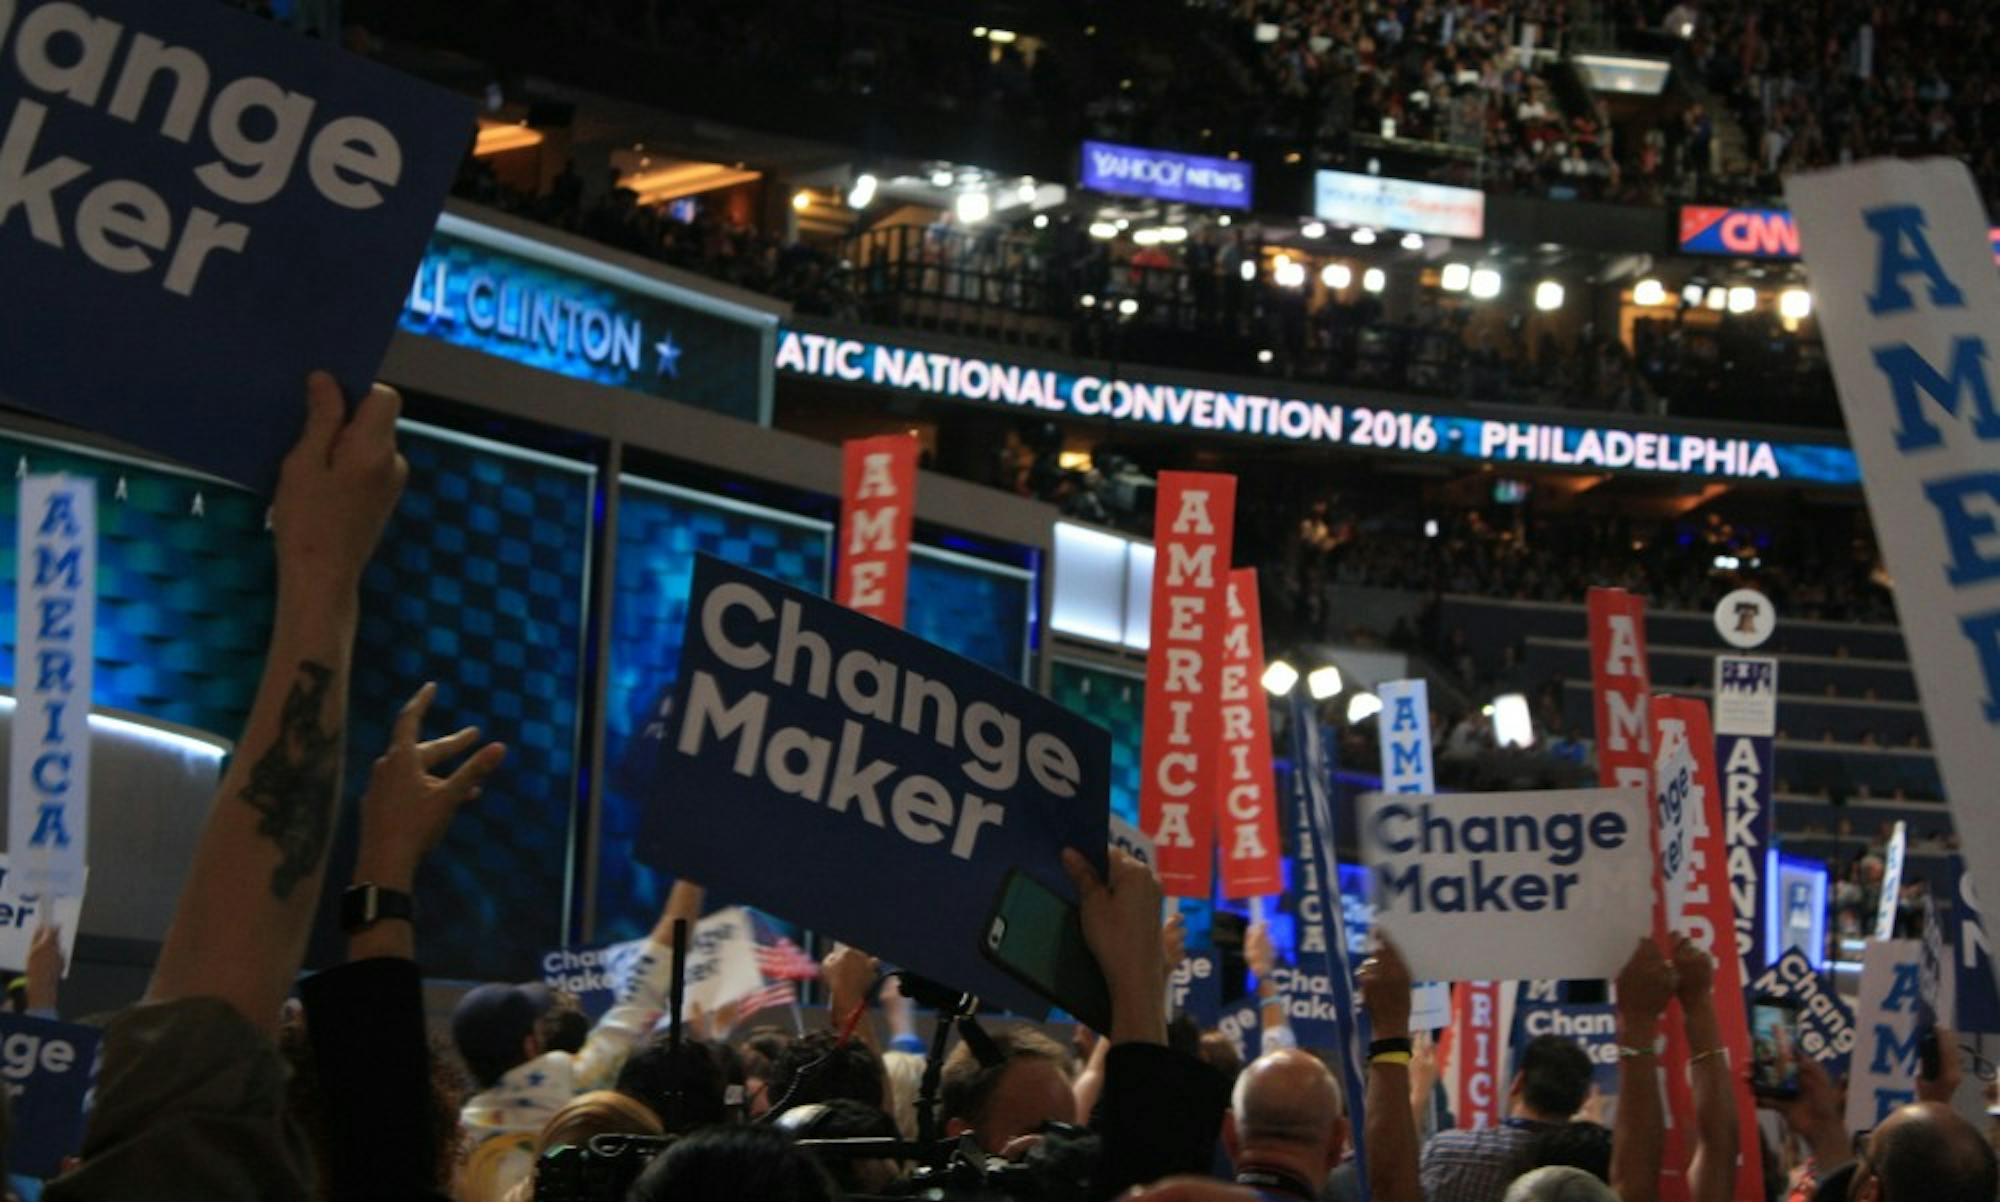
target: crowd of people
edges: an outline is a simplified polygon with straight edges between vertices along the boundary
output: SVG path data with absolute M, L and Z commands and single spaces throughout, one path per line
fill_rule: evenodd
M 1541 1036 L 1517 1049 L 1501 1125 L 1457 1128 L 1434 1105 L 1437 1053 L 1411 1024 L 1412 977 L 1397 947 L 1381 939 L 1356 976 L 1368 1029 L 1365 1124 L 1350 1130 L 1331 1049 L 1299 1049 L 1268 931 L 1253 924 L 1245 945 L 1260 1010 L 1260 1057 L 1245 1066 L 1222 1037 L 1169 1013 L 1166 986 L 1186 947 L 1177 918 L 1162 926 L 1162 887 L 1148 866 L 1115 849 L 1103 875 L 1073 849 L 1064 862 L 1079 895 L 1082 939 L 1109 989 L 1109 1022 L 1068 1049 L 1031 1026 L 968 1026 L 955 1049 L 921 1041 L 905 989 L 860 949 L 836 947 L 823 962 L 827 1027 L 802 1033 L 710 1016 L 668 1016 L 680 929 L 700 916 L 706 899 L 693 881 L 677 882 L 605 1015 L 591 1023 L 567 997 L 542 985 L 482 984 L 458 998 L 446 1050 L 429 1040 L 416 946 L 422 916 L 397 904 L 456 815 L 505 764 L 507 749 L 469 728 L 430 738 L 423 725 L 435 688 L 422 686 L 402 710 L 361 794 L 353 882 L 340 910 L 347 960 L 299 980 L 336 818 L 360 579 L 409 471 L 395 446 L 398 398 L 379 387 L 349 415 L 331 378 L 313 377 L 304 432 L 283 466 L 271 516 L 276 550 L 275 616 L 262 681 L 221 781 L 145 997 L 109 1021 L 85 1142 L 43 1198 L 442 1199 L 624 1198 L 637 1202 L 810 1202 L 895 1192 L 917 1164 L 944 1196 L 1139 1198 L 1152 1202 L 1348 1198 L 1361 1178 L 1380 1202 L 1532 1202 L 1574 1198 L 1651 1202 L 1674 1177 L 1696 1202 L 1729 1199 L 1739 1152 L 1764 1166 L 1765 1196 L 1990 1202 L 1997 1188 L 1993 1147 L 1949 1106 L 1963 1071 L 1954 1054 L 1858 1146 L 1843 1123 L 1838 1087 L 1809 1061 L 1778 1138 L 1765 1148 L 1738 1148 L 1737 1101 L 1716 1010 L 1712 959 L 1690 940 L 1641 938 L 1615 984 L 1621 1090 L 1610 1127 L 1587 1105 L 1593 1066 L 1574 1042 Z M 1683 1017 L 1694 1109 L 1687 1166 L 1669 1160 L 1656 1061 L 1662 1015 L 1674 1003 Z M 47 1014 L 61 965 L 53 931 L 38 940 L 24 1004 Z

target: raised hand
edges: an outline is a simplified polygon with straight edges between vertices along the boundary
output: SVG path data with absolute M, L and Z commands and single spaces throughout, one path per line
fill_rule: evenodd
M 460 805 L 479 795 L 483 783 L 506 757 L 505 745 L 495 742 L 480 747 L 446 776 L 433 771 L 474 747 L 480 737 L 478 728 L 469 726 L 430 741 L 419 741 L 423 720 L 437 693 L 436 683 L 426 683 L 405 703 L 394 724 L 389 744 L 374 764 L 368 786 L 360 802 L 360 849 L 356 872 L 357 879 L 407 891 L 424 856 L 438 844 Z
M 397 392 L 378 384 L 357 407 L 350 421 L 337 383 L 326 373 L 314 373 L 307 381 L 308 415 L 299 441 L 283 462 L 272 515 L 281 586 L 344 593 L 357 589 L 362 572 L 399 497 L 409 470 L 396 447 L 396 423 L 402 404 Z
M 1375 1037 L 1379 1039 L 1408 1037 L 1410 1031 L 1412 977 L 1407 965 L 1394 943 L 1378 933 L 1376 950 L 1361 965 L 1357 973 L 1363 1000 Z
M 1164 961 L 1160 924 L 1162 891 L 1150 868 L 1116 847 L 1109 852 L 1109 879 L 1100 879 L 1088 861 L 1073 849 L 1064 852 L 1064 865 L 1080 895 L 1080 917 L 1085 940 L 1106 979 L 1113 1005 L 1112 1041 L 1116 1042 L 1165 1042 Z

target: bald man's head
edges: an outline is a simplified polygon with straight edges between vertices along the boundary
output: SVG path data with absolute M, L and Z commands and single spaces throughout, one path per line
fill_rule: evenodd
M 1329 1148 L 1337 1161 L 1345 1135 L 1340 1092 L 1331 1073 L 1319 1059 L 1304 1051 L 1289 1049 L 1266 1054 L 1247 1067 L 1237 1078 L 1232 1101 L 1236 1144 L 1246 1148 L 1295 1148 L 1323 1155 Z
M 1850 1197 L 1860 1202 L 1993 1202 L 2000 1184 L 1994 1150 L 1973 1126 L 1942 1103 L 1919 1103 L 1899 1108 L 1869 1135 L 1866 1154 L 1853 1180 Z

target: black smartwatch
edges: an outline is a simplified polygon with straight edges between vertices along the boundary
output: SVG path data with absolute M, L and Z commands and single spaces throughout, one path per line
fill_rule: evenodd
M 342 895 L 340 910 L 340 926 L 344 933 L 351 935 L 365 930 L 386 919 L 414 921 L 414 902 L 410 894 L 368 883 L 350 886 Z

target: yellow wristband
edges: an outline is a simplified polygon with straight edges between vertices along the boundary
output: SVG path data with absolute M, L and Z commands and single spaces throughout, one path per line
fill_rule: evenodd
M 1377 1053 L 1368 1060 L 1371 1065 L 1378 1064 L 1393 1064 L 1407 1066 L 1412 1063 L 1412 1053 L 1403 1051 Z
M 1717 1046 L 1691 1055 L 1688 1060 L 1689 1068 L 1708 1059 L 1727 1056 L 1727 1047 Z M 1727 1063 L 1725 1058 L 1725 1067 Z

